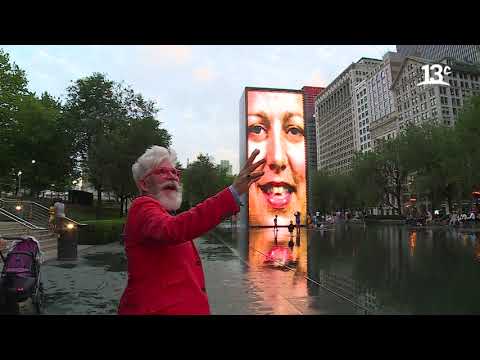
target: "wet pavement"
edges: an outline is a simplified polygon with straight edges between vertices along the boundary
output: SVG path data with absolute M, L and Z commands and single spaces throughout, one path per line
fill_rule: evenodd
M 257 315 L 275 314 L 279 315 L 290 314 L 294 315 L 331 313 L 354 314 L 359 312 L 352 305 L 340 300 L 334 295 L 309 282 L 301 272 L 295 271 L 293 258 L 286 263 L 263 261 L 268 259 L 260 254 L 254 261 L 247 261 L 227 240 L 232 234 L 228 231 L 220 233 L 215 232 L 195 241 L 202 259 L 212 314 Z M 127 265 L 123 248 L 118 242 L 106 245 L 96 246 L 79 252 L 79 259 L 75 261 L 60 261 L 54 260 L 44 263 L 42 267 L 42 278 L 45 285 L 46 299 L 46 314 L 64 315 L 77 314 L 115 314 L 121 295 L 126 284 L 127 275 L 126 271 Z M 284 242 L 284 237 L 280 236 L 280 248 Z
M 325 231 L 303 229 L 292 237 L 284 227 L 275 233 L 272 229 L 252 229 L 248 232 L 235 229 L 218 228 L 195 242 L 202 259 L 212 314 L 256 315 L 279 314 L 305 315 L 314 314 L 480 314 L 480 291 L 476 285 L 480 275 L 480 239 L 478 234 L 458 232 L 454 229 L 410 229 L 405 226 L 391 225 L 367 226 L 335 226 Z M 126 284 L 126 260 L 122 246 L 117 242 L 80 251 L 78 261 L 49 261 L 42 265 L 42 274 L 47 296 L 46 314 L 115 314 L 119 300 Z
M 42 264 L 41 276 L 45 287 L 46 301 L 45 314 L 64 315 L 115 314 L 118 306 L 118 302 L 125 286 L 127 277 L 126 268 L 127 264 L 122 246 L 118 242 L 106 245 L 95 246 L 79 252 L 79 258 L 75 261 L 62 261 L 52 260 Z

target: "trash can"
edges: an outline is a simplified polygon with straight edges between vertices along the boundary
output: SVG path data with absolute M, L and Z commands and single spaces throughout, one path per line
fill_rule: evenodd
M 77 252 L 78 242 L 78 226 L 65 219 L 60 220 L 59 232 L 59 236 L 57 242 L 57 260 L 76 260 L 78 256 Z

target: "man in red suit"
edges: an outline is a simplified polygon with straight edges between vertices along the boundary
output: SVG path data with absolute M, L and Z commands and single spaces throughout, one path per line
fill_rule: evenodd
M 248 191 L 249 186 L 259 179 L 265 172 L 254 170 L 265 164 L 264 160 L 253 163 L 259 151 L 253 152 L 232 185 L 187 211 L 173 217 L 169 212 L 176 210 L 180 207 L 182 196 L 179 171 L 175 169 L 176 155 L 174 151 L 158 146 L 153 146 L 144 153 L 132 167 L 133 177 L 142 195 L 131 203 L 125 228 L 125 247 L 128 260 L 128 283 L 120 301 L 118 313 L 122 315 L 145 315 L 149 314 L 168 315 L 185 315 L 189 314 L 208 315 L 210 311 L 201 261 L 193 240 L 215 227 L 225 218 L 239 212 L 240 196 Z

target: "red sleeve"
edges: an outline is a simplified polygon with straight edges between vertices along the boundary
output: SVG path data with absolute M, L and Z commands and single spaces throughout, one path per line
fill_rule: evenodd
M 217 226 L 223 219 L 238 212 L 239 208 L 230 190 L 227 188 L 217 194 L 209 198 L 187 211 L 177 216 L 172 216 L 161 209 L 153 202 L 145 203 L 137 216 L 143 219 L 142 234 L 144 239 L 152 240 L 167 245 L 173 245 L 193 240 Z

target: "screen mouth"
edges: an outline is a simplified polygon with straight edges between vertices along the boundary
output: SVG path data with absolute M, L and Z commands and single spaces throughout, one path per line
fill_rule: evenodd
M 292 194 L 297 190 L 294 187 L 286 183 L 282 182 L 270 182 L 263 185 L 259 185 L 259 187 L 262 191 L 268 204 L 272 207 L 276 209 L 281 209 L 286 207 L 290 203 Z

